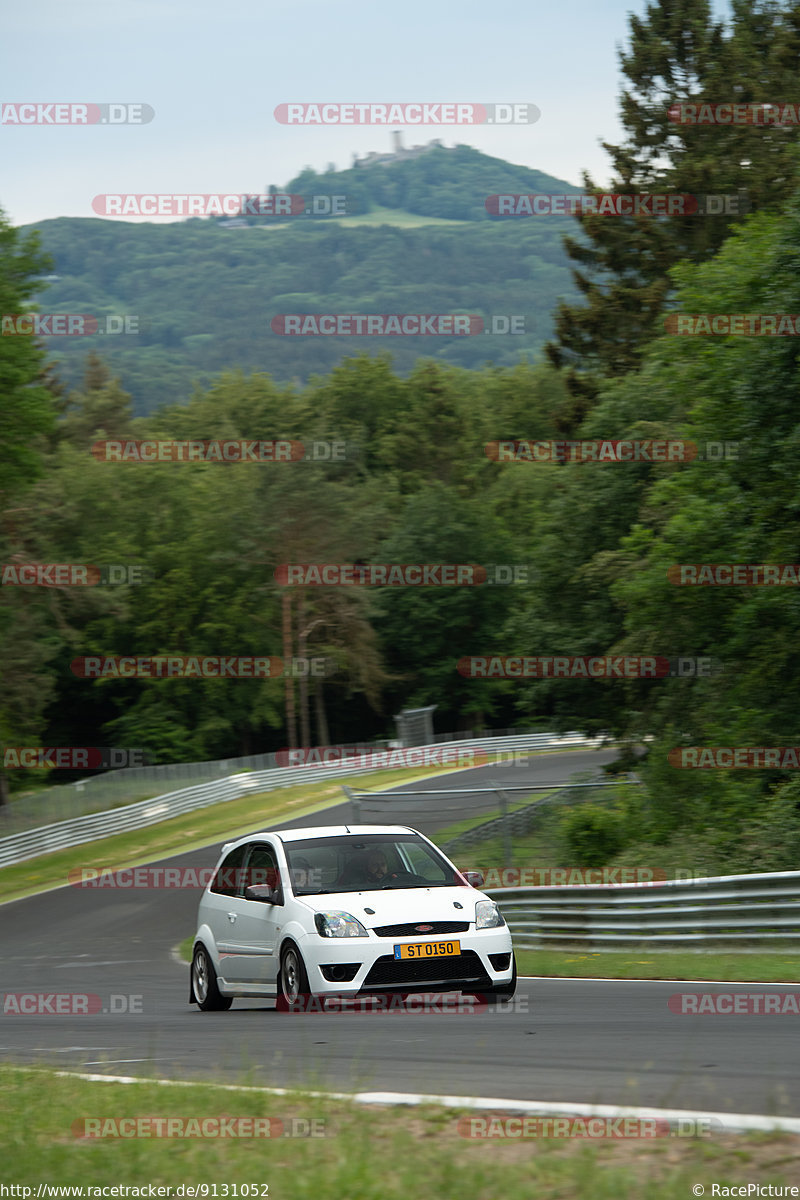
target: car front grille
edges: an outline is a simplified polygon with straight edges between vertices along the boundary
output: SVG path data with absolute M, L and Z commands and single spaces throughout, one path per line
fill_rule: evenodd
M 462 921 L 440 921 L 431 923 L 423 922 L 398 924 L 376 927 L 373 931 L 378 937 L 426 937 L 443 934 L 466 933 L 470 928 L 470 923 Z M 422 933 L 418 930 L 418 925 L 428 924 L 429 928 Z
M 390 986 L 412 991 L 415 984 L 443 984 L 459 982 L 492 986 L 478 954 L 473 951 L 466 951 L 456 956 L 445 956 L 422 959 L 396 959 L 392 956 L 382 956 L 376 960 L 361 987 Z

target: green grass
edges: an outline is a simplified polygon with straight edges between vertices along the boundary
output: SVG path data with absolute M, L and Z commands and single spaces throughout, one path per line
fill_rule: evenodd
M 678 981 L 707 980 L 757 982 L 800 982 L 800 953 L 793 955 L 783 951 L 747 953 L 703 950 L 698 952 L 655 950 L 646 947 L 638 950 L 592 952 L 544 950 L 517 950 L 516 955 L 520 974 L 554 977 L 674 980 Z
M 493 813 L 486 813 L 456 822 L 447 827 L 437 831 L 436 840 L 440 845 L 488 822 L 498 817 L 502 814 L 499 809 Z M 508 811 L 513 812 L 526 807 L 533 803 L 535 799 L 540 799 L 552 794 L 551 792 L 535 792 L 521 800 L 511 801 L 508 805 Z M 460 852 L 461 858 L 466 852 L 467 856 L 473 853 L 472 848 Z M 475 847 L 475 852 L 483 854 L 483 846 Z M 497 839 L 502 845 L 502 838 Z
M 386 225 L 409 228 L 423 226 L 441 226 L 452 227 L 476 224 L 474 222 L 413 214 L 405 211 L 375 206 L 370 212 L 356 215 L 326 218 L 324 223 L 320 218 L 314 222 L 320 225 L 335 220 L 336 224 L 349 227 Z M 291 228 L 297 222 L 289 221 L 280 221 L 258 227 L 268 230 Z
M 0 901 L 16 899 L 66 884 L 71 870 L 87 867 L 114 870 L 130 867 L 206 846 L 218 840 L 224 842 L 274 823 L 281 817 L 293 818 L 325 810 L 346 801 L 341 785 L 346 784 L 358 789 L 386 787 L 394 783 L 407 783 L 453 769 L 436 767 L 427 769 L 412 768 L 377 772 L 368 776 L 346 776 L 274 790 L 220 803 L 134 831 L 87 843 L 0 869 Z
M 149 1080 L 126 1085 L 87 1081 L 41 1069 L 0 1067 L 0 1143 L 4 1150 L 0 1176 L 3 1183 L 34 1187 L 38 1184 L 141 1187 L 191 1185 L 217 1185 L 217 1196 L 243 1196 L 242 1184 L 259 1185 L 248 1195 L 276 1200 L 403 1200 L 413 1196 L 433 1200 L 573 1200 L 686 1200 L 694 1184 L 702 1183 L 710 1197 L 712 1183 L 796 1184 L 800 1162 L 797 1137 L 782 1134 L 716 1135 L 693 1139 L 611 1140 L 590 1144 L 578 1138 L 469 1139 L 458 1132 L 463 1112 L 437 1107 L 365 1107 L 343 1100 L 295 1092 L 285 1095 L 218 1088 L 205 1084 L 164 1088 Z M 207 1121 L 220 1118 L 271 1119 L 273 1129 L 312 1130 L 320 1136 L 296 1138 L 78 1138 L 86 1119 L 122 1120 L 136 1117 Z

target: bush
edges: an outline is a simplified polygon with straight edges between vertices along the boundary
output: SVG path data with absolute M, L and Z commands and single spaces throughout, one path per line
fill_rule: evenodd
M 627 840 L 623 818 L 615 811 L 589 804 L 582 804 L 564 814 L 561 825 L 561 835 L 569 864 L 580 868 L 601 867 L 622 850 Z

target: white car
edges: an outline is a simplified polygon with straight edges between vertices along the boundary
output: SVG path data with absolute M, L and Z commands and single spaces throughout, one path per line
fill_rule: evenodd
M 228 1009 L 235 997 L 274 997 L 280 1007 L 294 1006 L 300 997 L 456 992 L 477 995 L 492 1004 L 515 995 L 516 966 L 510 932 L 495 902 L 472 885 L 484 882 L 480 874 L 462 874 L 423 834 L 402 826 L 359 825 L 273 831 L 253 834 L 224 846 L 215 873 L 200 901 L 190 980 L 190 1001 L 206 1011 Z

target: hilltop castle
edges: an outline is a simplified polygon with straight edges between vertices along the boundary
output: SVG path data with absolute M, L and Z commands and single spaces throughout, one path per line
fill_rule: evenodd
M 383 153 L 373 152 L 360 159 L 354 154 L 352 168 L 377 165 L 387 165 L 416 158 L 436 147 L 442 147 L 443 143 L 440 139 L 434 139 L 426 144 L 404 149 L 402 142 L 402 135 L 400 131 L 393 131 L 391 135 L 393 144 L 393 151 L 389 153 Z

